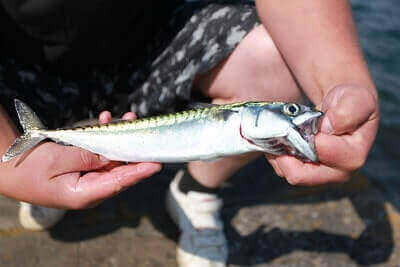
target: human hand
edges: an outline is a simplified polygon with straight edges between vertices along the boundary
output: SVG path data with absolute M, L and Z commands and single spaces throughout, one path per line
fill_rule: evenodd
M 5 194 L 10 197 L 34 204 L 65 209 L 82 209 L 92 207 L 104 200 L 117 194 L 123 190 L 152 175 L 161 169 L 161 165 L 157 163 L 132 163 L 125 165 L 116 162 L 112 162 L 102 157 L 79 148 L 60 145 L 52 142 L 46 142 L 38 146 L 21 160 L 17 159 L 4 164 L 1 168 L 1 178 L 6 179 L 8 184 Z M 111 113 L 103 112 L 99 117 L 100 123 L 105 123 L 111 120 Z M 122 119 L 135 119 L 134 113 L 126 113 Z M 14 163 L 19 161 L 19 165 Z
M 350 176 L 351 172 L 357 170 L 364 164 L 377 132 L 379 119 L 379 112 L 377 98 L 374 92 L 364 88 L 348 85 L 342 85 L 334 88 L 324 97 L 321 107 L 325 114 L 321 122 L 320 130 L 315 139 L 316 148 L 319 159 L 319 164 L 303 162 L 293 157 L 287 155 L 275 157 L 267 155 L 268 159 L 278 175 L 286 178 L 288 182 L 294 185 L 315 185 L 333 182 L 345 182 Z

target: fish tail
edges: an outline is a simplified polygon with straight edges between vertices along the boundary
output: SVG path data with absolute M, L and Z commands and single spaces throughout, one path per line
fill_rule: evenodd
M 46 129 L 38 117 L 30 107 L 18 99 L 14 99 L 15 105 L 19 120 L 24 132 L 24 134 L 16 139 L 12 145 L 9 148 L 5 154 L 1 159 L 0 162 L 6 162 L 16 157 L 35 146 L 43 140 L 47 138 L 42 132 Z

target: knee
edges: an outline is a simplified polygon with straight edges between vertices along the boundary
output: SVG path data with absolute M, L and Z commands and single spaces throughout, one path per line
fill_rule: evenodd
M 237 48 L 234 52 L 241 55 L 241 60 L 246 63 L 247 67 L 251 69 L 253 73 L 258 74 L 267 74 L 273 70 L 277 73 L 279 69 L 285 69 L 287 68 L 275 44 L 269 34 L 263 26 L 259 25 L 250 32 Z
M 260 25 L 255 28 L 250 32 L 239 46 L 235 52 L 239 56 L 238 61 L 247 69 L 243 72 L 246 76 L 241 78 L 251 80 L 254 87 L 248 89 L 251 91 L 257 91 L 257 96 L 261 96 L 269 98 L 280 98 L 282 93 L 288 94 L 296 98 L 301 94 L 298 86 L 291 72 L 274 42 L 264 26 Z
M 270 101 L 280 100 L 287 101 L 292 101 L 300 98 L 301 93 L 291 73 L 274 43 L 264 26 L 257 26 L 246 36 L 227 59 L 208 73 L 197 80 L 201 86 L 202 91 L 207 95 L 214 99 L 221 99 L 217 102 L 231 102 L 251 100 Z

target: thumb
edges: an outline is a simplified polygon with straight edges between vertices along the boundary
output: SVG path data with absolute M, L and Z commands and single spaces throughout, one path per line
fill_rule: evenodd
M 338 135 L 352 132 L 358 128 L 367 121 L 377 115 L 377 100 L 373 94 L 366 88 L 357 87 L 357 86 L 344 85 L 333 88 L 326 96 L 323 101 L 322 110 L 326 113 L 321 124 L 321 132 L 327 134 L 333 134 Z
M 46 157 L 52 159 L 51 168 L 52 175 L 55 176 L 66 173 L 84 171 L 88 171 L 98 169 L 103 167 L 110 163 L 108 159 L 85 150 L 76 147 L 56 146 L 51 150 L 51 157 Z

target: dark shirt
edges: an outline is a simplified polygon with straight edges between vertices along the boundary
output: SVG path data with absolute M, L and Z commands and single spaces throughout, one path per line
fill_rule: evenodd
M 140 60 L 141 51 L 167 21 L 174 9 L 183 0 L 165 1 L 150 0 L 142 1 L 108 0 L 88 0 L 82 1 L 60 0 L 1 0 L 3 11 L 1 15 L 7 18 L 1 18 L 0 22 L 6 21 L 5 25 L 14 23 L 15 25 L 3 28 L 1 33 L 5 39 L 12 43 L 19 42 L 17 46 L 21 46 L 21 42 L 30 45 L 23 51 L 19 48 L 16 54 L 33 53 L 37 55 L 43 52 L 36 49 L 43 46 L 54 47 L 61 47 L 67 51 L 63 59 L 72 63 L 85 62 L 99 64 L 125 61 Z M 15 27 L 20 31 L 19 35 L 15 33 Z M 25 59 L 32 57 L 29 55 L 24 55 Z

